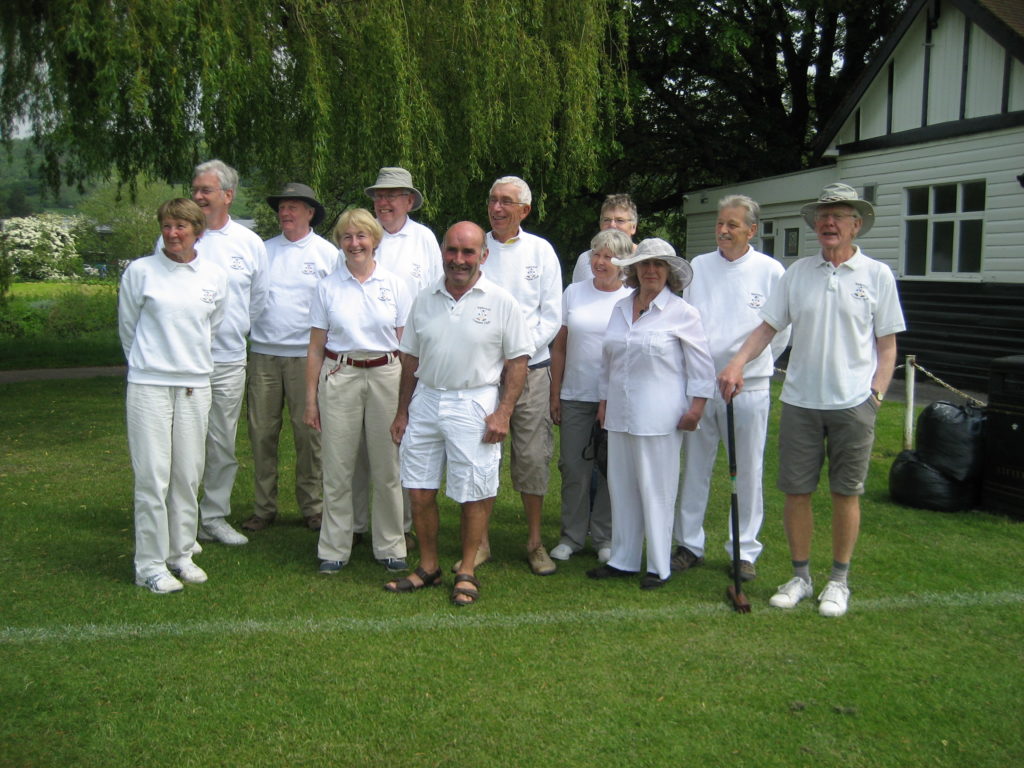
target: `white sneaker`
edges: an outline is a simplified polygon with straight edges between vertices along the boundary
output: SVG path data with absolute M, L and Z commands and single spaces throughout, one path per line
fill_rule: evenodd
M 155 594 L 168 594 L 181 591 L 183 588 L 183 584 L 169 572 L 165 571 L 147 577 L 136 577 L 136 585 L 145 587 Z
M 812 596 L 813 591 L 811 583 L 799 577 L 794 577 L 789 581 L 779 587 L 777 593 L 770 598 L 769 604 L 774 607 L 788 609 L 795 607 L 802 599 Z
M 190 560 L 186 560 L 176 565 L 170 566 L 171 573 L 183 582 L 187 584 L 200 584 L 205 583 L 208 579 L 206 572 Z
M 828 581 L 818 598 L 820 615 L 828 617 L 839 617 L 844 615 L 848 610 L 849 590 L 847 585 L 834 581 Z
M 603 547 L 598 550 L 597 557 L 599 563 L 604 564 L 610 560 L 611 556 L 611 551 L 610 547 Z
M 572 556 L 573 552 L 570 546 L 565 544 L 560 544 L 551 550 L 549 554 L 551 558 L 562 561 L 567 561 Z
M 202 553 L 203 549 L 202 545 L 196 540 L 189 551 L 194 556 Z
M 216 541 L 229 546 L 237 546 L 246 544 L 248 541 L 247 537 L 235 530 L 231 525 L 221 518 L 217 518 L 207 522 L 201 523 L 198 529 L 197 536 L 199 539 L 207 541 Z

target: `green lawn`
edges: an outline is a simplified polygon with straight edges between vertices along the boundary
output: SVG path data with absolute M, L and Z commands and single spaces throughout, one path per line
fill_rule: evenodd
M 710 512 L 708 563 L 653 592 L 640 592 L 635 582 L 599 583 L 584 578 L 593 555 L 578 555 L 546 579 L 530 575 L 524 556 L 525 526 L 519 506 L 507 490 L 499 497 L 491 536 L 496 561 L 480 569 L 484 599 L 469 610 L 450 607 L 447 587 L 405 596 L 383 592 L 384 573 L 365 546 L 337 579 L 316 575 L 315 536 L 300 526 L 289 471 L 282 478 L 283 509 L 279 523 L 239 549 L 210 545 L 198 559 L 211 581 L 173 596 L 159 597 L 132 585 L 131 479 L 123 427 L 123 384 L 117 378 L 0 385 L 0 561 L 4 580 L 0 598 L 0 765 L 340 766 L 684 766 L 960 766 L 1001 768 L 1024 764 L 1024 590 L 1014 581 L 1024 563 L 1024 526 L 985 513 L 946 515 L 894 506 L 887 500 L 887 468 L 900 449 L 902 416 L 898 404 L 884 405 L 853 572 L 851 612 L 840 620 L 821 619 L 810 601 L 787 613 L 767 607 L 767 599 L 790 574 L 774 478 L 776 453 L 770 449 L 760 578 L 748 587 L 753 612 L 736 615 L 725 602 L 728 487 L 720 465 Z M 236 523 L 252 508 L 251 458 L 242 427 L 239 443 L 242 466 L 234 496 Z M 445 564 L 457 558 L 455 507 L 445 502 L 442 538 Z M 816 532 L 813 572 L 820 589 L 829 563 L 827 523 Z M 557 491 L 546 499 L 545 540 L 558 541 Z

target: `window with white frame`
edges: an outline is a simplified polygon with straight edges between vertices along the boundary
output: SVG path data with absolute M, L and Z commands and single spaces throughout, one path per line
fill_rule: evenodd
M 905 188 L 905 229 L 903 272 L 904 276 L 936 276 L 975 275 L 981 272 L 984 215 L 986 200 L 986 181 L 980 180 Z
M 770 256 L 775 256 L 775 221 L 760 221 L 760 234 L 761 244 L 760 251 Z

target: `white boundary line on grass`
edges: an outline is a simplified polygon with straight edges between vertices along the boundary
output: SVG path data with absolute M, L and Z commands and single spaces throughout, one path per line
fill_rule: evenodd
M 717 615 L 731 612 L 733 608 L 723 603 L 677 603 L 657 608 L 630 608 L 515 614 L 470 614 L 462 611 L 382 619 L 351 619 L 343 617 L 328 619 L 249 620 L 202 621 L 185 623 L 117 624 L 28 628 L 0 627 L 0 645 L 52 644 L 118 640 L 235 635 L 346 632 L 388 633 L 398 631 L 476 627 L 487 628 L 515 628 L 540 625 L 605 623 L 611 621 L 687 618 Z M 986 592 L 919 593 L 887 598 L 855 600 L 852 614 L 904 611 L 925 608 L 985 608 L 1024 603 L 1024 591 Z M 783 616 L 787 611 L 771 610 L 764 604 L 765 614 Z

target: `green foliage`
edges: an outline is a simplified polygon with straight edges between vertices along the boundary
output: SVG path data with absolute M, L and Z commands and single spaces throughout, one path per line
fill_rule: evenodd
M 74 237 L 71 231 L 75 224 L 73 220 L 53 214 L 42 214 L 30 217 L 6 219 L 0 234 L 0 251 L 3 255 L 2 261 L 9 265 L 9 273 L 27 280 L 62 280 L 82 273 L 82 262 L 77 256 Z
M 101 265 L 106 276 L 116 279 L 122 270 L 119 265 L 152 252 L 161 230 L 156 218 L 157 207 L 166 200 L 185 194 L 183 188 L 142 180 L 136 180 L 134 196 L 128 195 L 125 185 L 110 183 L 98 187 L 79 202 L 77 209 L 80 215 L 75 233 L 79 253 L 85 264 L 92 266 Z
M 30 350 L 36 339 L 58 339 L 73 346 L 82 336 L 98 332 L 117 332 L 117 290 L 113 283 L 91 285 L 61 283 L 57 284 L 35 284 L 44 287 L 45 291 L 21 291 L 22 284 L 15 284 L 11 297 L 0 309 L 0 339 L 20 339 Z M 32 361 L 40 367 L 46 367 L 45 360 Z
M 247 175 L 257 173 L 268 190 L 289 179 L 310 183 L 332 206 L 364 201 L 361 191 L 382 165 L 404 164 L 427 194 L 426 217 L 445 224 L 457 217 L 481 217 L 486 186 L 498 175 L 514 171 L 531 181 L 539 207 L 577 195 L 581 187 L 599 185 L 618 115 L 625 101 L 624 6 L 600 0 L 371 0 L 327 3 L 316 0 L 180 0 L 174 3 L 140 3 L 133 0 L 54 0 L 45 4 L 21 2 L 0 17 L 2 41 L 0 137 L 9 138 L 19 117 L 30 121 L 49 182 L 78 181 L 115 169 L 132 190 L 140 173 L 185 183 L 195 162 L 217 155 Z

